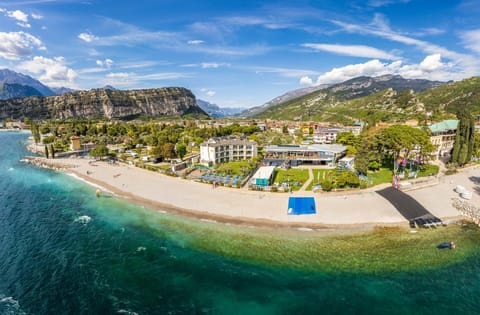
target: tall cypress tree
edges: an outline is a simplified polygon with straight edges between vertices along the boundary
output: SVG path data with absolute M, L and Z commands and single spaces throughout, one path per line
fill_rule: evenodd
M 474 140 L 475 134 L 475 127 L 474 120 L 470 113 L 464 108 L 461 108 L 457 113 L 457 117 L 459 121 L 457 128 L 455 141 L 452 154 L 452 162 L 459 165 L 464 165 L 470 161 L 473 153 Z

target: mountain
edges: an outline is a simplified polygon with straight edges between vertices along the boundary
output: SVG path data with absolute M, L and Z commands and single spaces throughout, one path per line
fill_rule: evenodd
M 46 96 L 54 95 L 55 94 L 50 88 L 43 84 L 39 81 L 27 75 L 21 74 L 8 69 L 0 69 L 0 83 L 4 83 L 17 84 L 31 87 L 35 89 L 41 93 L 41 95 Z
M 345 99 L 350 99 L 370 95 L 381 91 L 390 88 L 400 93 L 406 90 L 412 90 L 417 93 L 443 85 L 446 82 L 423 80 L 425 79 L 406 79 L 398 75 L 385 75 L 377 77 L 358 77 L 332 86 L 326 89 Z
M 197 106 L 195 97 L 191 91 L 184 88 L 174 87 L 164 88 L 136 90 L 121 90 L 96 89 L 85 91 L 77 91 L 60 95 L 44 97 L 40 96 L 0 100 L 0 118 L 9 118 L 54 119 L 85 118 L 94 118 L 103 117 L 108 119 L 115 118 L 131 118 L 136 116 L 145 115 L 153 117 L 166 116 L 180 117 L 185 115 L 206 116 L 205 112 Z
M 318 86 L 310 87 L 293 90 L 286 93 L 273 99 L 262 105 L 250 108 L 238 114 L 238 116 L 245 117 L 250 117 L 260 113 L 264 111 L 273 106 L 292 100 L 311 93 L 328 87 L 330 85 L 320 85 Z
M 434 114 L 444 112 L 455 114 L 459 108 L 466 108 L 473 114 L 480 115 L 480 77 L 473 77 L 462 81 L 450 82 L 435 89 L 429 90 L 419 94 L 418 97 L 419 101 L 425 106 L 425 110 L 431 112 Z
M 348 101 L 370 96 L 374 94 L 373 100 L 365 99 L 366 104 L 371 101 L 376 102 L 384 102 L 381 96 L 383 91 L 387 91 L 387 95 L 391 98 L 396 97 L 400 97 L 400 102 L 404 102 L 403 98 L 409 98 L 408 94 L 413 90 L 413 94 L 438 87 L 445 84 L 445 82 L 413 79 L 405 79 L 400 76 L 388 75 L 377 77 L 360 77 L 356 78 L 318 90 L 312 93 L 269 107 L 265 110 L 249 117 L 258 118 L 262 118 L 296 120 L 329 120 L 334 121 L 345 120 L 352 121 L 348 117 L 343 119 L 336 108 L 345 108 L 341 105 L 348 104 Z
M 215 118 L 219 118 L 228 116 L 232 116 L 239 113 L 244 111 L 246 109 L 242 108 L 222 108 L 215 104 L 213 104 L 203 100 L 197 99 L 197 105 L 201 108 L 207 113 L 211 116 Z
M 77 91 L 75 90 L 70 88 L 64 87 L 50 87 L 50 88 L 54 94 L 55 95 L 60 95 L 65 93 Z
M 42 94 L 37 90 L 32 87 L 18 84 L 0 83 L 0 99 L 7 99 L 20 97 L 31 96 L 42 96 Z

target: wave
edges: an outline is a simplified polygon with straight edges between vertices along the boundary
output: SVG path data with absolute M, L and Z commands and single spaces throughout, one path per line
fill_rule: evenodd
M 138 313 L 131 311 L 122 309 L 116 312 L 119 314 L 123 314 L 134 315 L 138 315 Z
M 80 216 L 75 219 L 74 222 L 79 222 L 77 223 L 85 224 L 85 225 L 89 223 L 92 219 L 92 218 L 86 215 L 82 215 L 84 216 Z
M 11 167 L 7 170 L 11 172 L 12 171 L 14 171 L 14 169 L 15 168 Z
M 95 183 L 89 181 L 73 173 L 68 173 L 67 171 L 66 175 L 73 177 L 76 179 L 81 181 L 91 186 L 101 190 L 102 192 L 106 192 L 110 194 L 115 195 L 115 194 L 102 186 Z
M 7 297 L 4 295 L 0 295 L 0 314 L 12 314 L 26 315 L 26 314 L 20 307 L 19 302 L 12 297 Z
M 137 252 L 146 251 L 147 248 L 142 246 L 139 246 L 136 250 Z

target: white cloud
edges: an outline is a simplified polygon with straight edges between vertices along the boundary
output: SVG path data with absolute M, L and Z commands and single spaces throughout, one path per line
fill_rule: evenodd
M 311 86 L 315 85 L 313 83 L 313 81 L 310 77 L 306 76 L 302 76 L 304 77 L 301 77 L 300 82 L 301 85 Z
M 205 94 L 205 95 L 209 97 L 213 97 L 216 93 L 215 91 L 209 89 L 203 88 L 202 88 L 199 90 Z
M 110 69 L 114 62 L 110 59 L 108 58 L 104 60 L 96 60 L 96 64 L 101 67 L 104 68 Z
M 359 25 L 346 23 L 339 21 L 331 21 L 336 25 L 342 28 L 343 31 L 364 35 L 371 35 L 390 40 L 391 41 L 401 43 L 407 45 L 415 46 L 427 54 L 434 54 L 439 53 L 446 58 L 455 59 L 461 59 L 467 57 L 466 55 L 455 52 L 429 42 L 406 36 L 398 32 L 393 31 L 390 27 L 387 19 L 381 14 L 375 14 L 373 21 L 368 25 Z
M 201 63 L 200 67 L 206 69 L 211 68 L 218 68 L 224 66 L 230 66 L 230 64 L 226 63 L 221 63 L 209 62 L 208 62 Z
M 252 69 L 254 69 L 256 74 L 270 73 L 274 73 L 278 74 L 283 77 L 292 78 L 296 78 L 306 76 L 317 75 L 320 73 L 317 71 L 298 69 L 285 68 L 267 67 L 256 67 Z
M 325 51 L 343 55 L 359 57 L 372 58 L 377 58 L 381 59 L 394 60 L 399 58 L 389 53 L 379 49 L 373 47 L 362 45 L 350 45 L 328 44 L 323 44 L 307 43 L 302 45 L 302 46 L 313 49 L 319 51 Z
M 475 29 L 477 30 L 472 30 L 463 32 L 460 36 L 465 47 L 472 51 L 480 54 L 480 29 Z
M 444 67 L 446 65 L 445 64 L 441 62 L 441 55 L 439 54 L 436 54 L 428 56 L 420 63 L 419 67 L 423 70 L 429 72 L 435 71 L 440 69 Z
M 6 11 L 8 17 L 10 17 L 22 22 L 27 23 L 28 21 L 28 14 L 27 14 L 20 10 L 17 10 L 13 11 Z
M 317 80 L 314 82 L 310 77 L 306 76 L 300 79 L 300 84 L 314 86 L 312 85 L 332 84 L 341 82 L 361 76 L 367 76 L 374 77 L 389 74 L 400 75 L 405 78 L 414 79 L 424 79 L 444 81 L 452 79 L 454 80 L 461 78 L 455 70 L 455 65 L 452 63 L 446 63 L 442 62 L 440 54 L 426 56 L 419 64 L 413 64 L 403 65 L 401 61 L 396 61 L 389 63 L 383 63 L 376 59 L 363 63 L 347 65 L 343 67 L 335 68 L 318 76 Z
M 84 41 L 89 43 L 99 39 L 98 37 L 93 35 L 89 33 L 82 33 L 78 35 L 78 38 Z
M 134 73 L 119 72 L 117 73 L 110 73 L 105 76 L 108 78 L 122 78 L 122 79 L 130 77 L 132 75 L 134 75 Z
M 31 16 L 32 18 L 37 20 L 42 19 L 43 19 L 43 16 L 38 14 L 32 13 Z
M 230 65 L 229 63 L 225 63 L 209 62 L 205 62 L 198 64 L 194 63 L 190 64 L 186 64 L 180 65 L 181 67 L 194 68 L 199 67 L 205 69 L 214 69 L 222 67 L 229 67 Z
M 389 6 L 387 5 L 398 3 L 407 3 L 411 1 L 409 0 L 370 0 L 368 3 L 369 6 L 376 7 Z
M 413 46 L 428 55 L 434 55 L 439 54 L 444 58 L 449 59 L 451 64 L 455 64 L 455 69 L 450 69 L 448 73 L 449 77 L 443 79 L 461 79 L 477 75 L 480 71 L 480 61 L 475 57 L 471 55 L 450 50 L 444 47 L 422 40 L 407 36 L 399 32 L 393 31 L 390 27 L 387 19 L 381 14 L 376 14 L 373 20 L 370 24 L 364 25 L 351 24 L 333 20 L 332 23 L 340 27 L 342 31 L 355 34 L 374 36 L 406 45 Z M 476 40 L 480 39 L 480 35 L 467 32 L 461 35 L 465 45 L 470 49 L 480 51 L 480 46 Z
M 0 9 L 0 12 L 4 13 L 6 16 L 11 18 L 17 21 L 17 25 L 18 25 L 25 28 L 29 28 L 32 26 L 28 23 L 29 17 L 29 15 L 21 10 L 9 11 L 5 9 Z
M 204 43 L 204 41 L 202 40 L 189 40 L 187 43 L 190 45 L 199 45 Z
M 28 56 L 32 55 L 34 49 L 37 48 L 43 51 L 45 48 L 40 40 L 34 36 L 30 34 L 23 32 L 11 32 L 7 33 L 3 32 L 0 32 L 0 57 L 11 60 L 17 60 L 22 58 Z
M 340 68 L 335 68 L 321 75 L 317 78 L 316 85 L 336 83 L 346 81 L 346 80 L 360 76 L 375 76 L 384 74 L 388 73 L 386 68 L 386 64 L 381 63 L 379 60 L 375 59 L 364 63 L 348 65 Z
M 149 81 L 154 82 L 158 81 L 171 80 L 188 77 L 188 74 L 171 72 L 158 73 L 146 74 L 139 74 L 132 72 L 116 72 L 116 73 L 108 73 L 102 81 L 103 84 L 107 85 L 120 86 L 124 87 L 131 88 L 139 87 L 144 88 L 146 84 L 145 81 Z
M 17 22 L 17 26 L 18 25 L 25 28 L 31 28 L 31 25 L 28 23 L 21 22 Z
M 42 56 L 36 56 L 31 60 L 23 62 L 16 67 L 20 70 L 29 72 L 35 74 L 41 82 L 47 85 L 57 87 L 61 86 L 74 87 L 77 74 L 73 69 L 67 67 L 64 57 L 47 58 Z

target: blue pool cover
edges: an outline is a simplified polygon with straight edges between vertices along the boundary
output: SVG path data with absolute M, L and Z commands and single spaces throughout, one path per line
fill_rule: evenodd
M 315 200 L 314 197 L 289 197 L 288 208 L 288 215 L 296 215 L 311 214 L 315 214 L 316 212 Z

